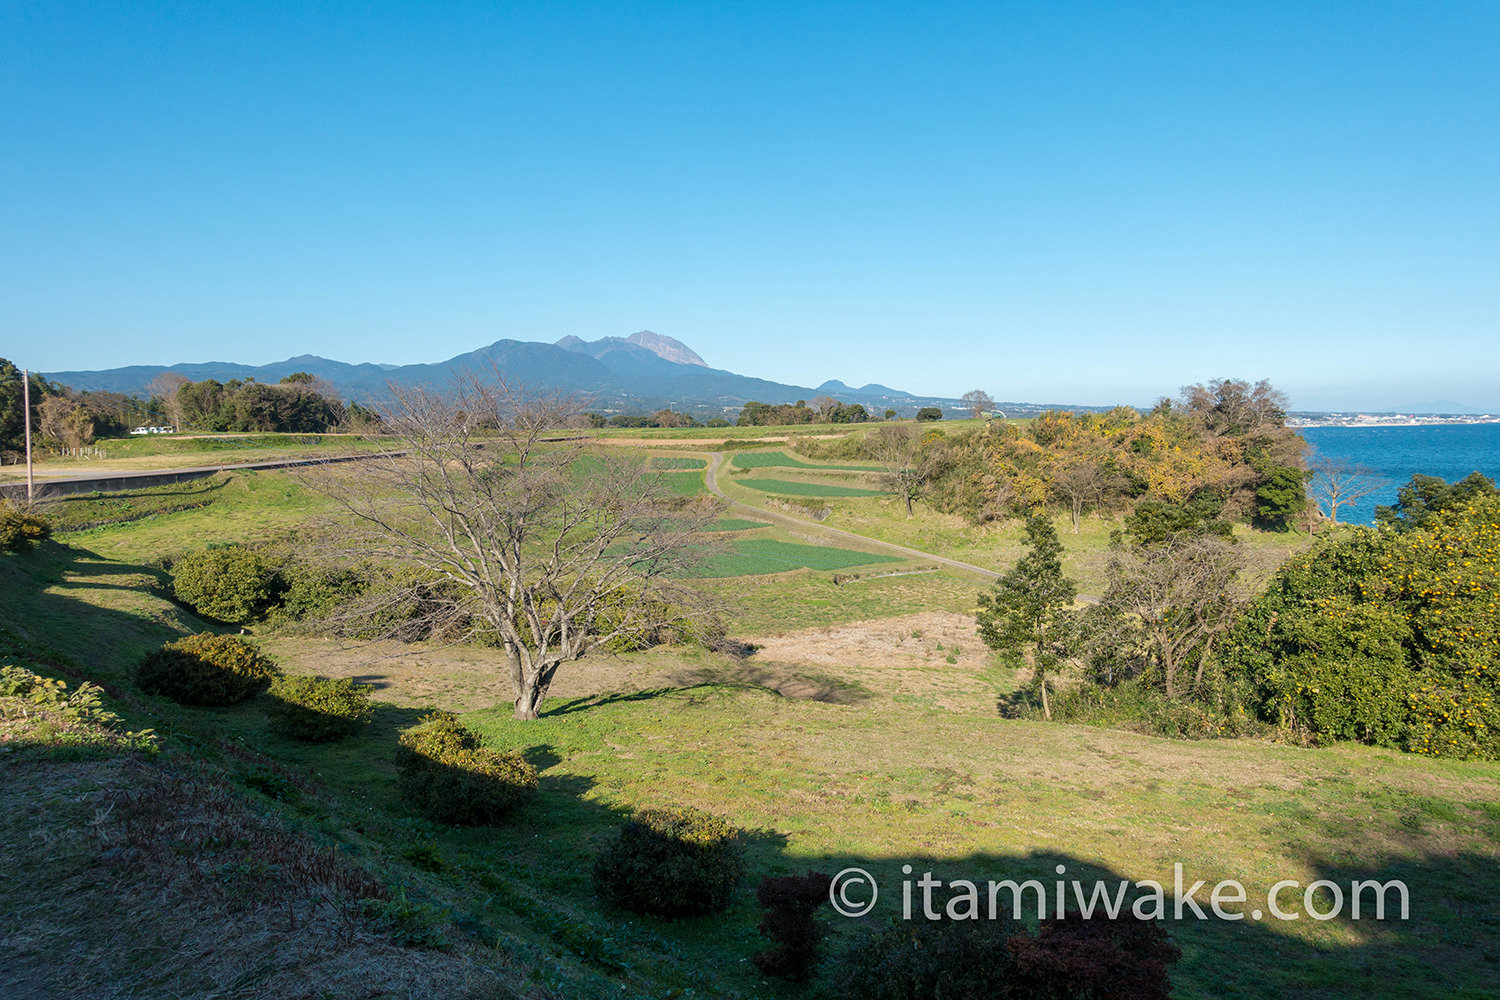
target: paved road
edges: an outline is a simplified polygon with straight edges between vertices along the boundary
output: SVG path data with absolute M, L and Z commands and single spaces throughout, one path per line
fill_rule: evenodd
M 909 558 L 922 559 L 966 572 L 987 580 L 997 579 L 1000 574 L 995 571 L 927 552 L 878 540 L 811 521 L 749 505 L 732 499 L 726 495 L 718 485 L 717 474 L 725 459 L 729 457 L 728 453 L 699 453 L 694 454 L 707 460 L 705 483 L 710 491 L 736 509 L 753 514 L 758 518 L 769 519 L 802 530 L 809 530 L 830 536 L 858 542 Z

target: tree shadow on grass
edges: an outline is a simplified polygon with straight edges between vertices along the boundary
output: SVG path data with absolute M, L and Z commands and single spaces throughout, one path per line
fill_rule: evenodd
M 541 713 L 541 717 L 546 718 L 569 715 L 608 705 L 650 701 L 677 695 L 688 689 L 680 687 L 663 687 L 641 691 L 584 696 L 558 701 L 549 700 Z

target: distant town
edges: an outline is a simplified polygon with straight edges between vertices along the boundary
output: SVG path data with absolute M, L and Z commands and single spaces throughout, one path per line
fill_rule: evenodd
M 1288 427 L 1329 427 L 1334 426 L 1367 427 L 1379 426 L 1400 427 L 1455 424 L 1484 424 L 1500 422 L 1500 416 L 1489 414 L 1464 414 L 1338 413 L 1292 413 L 1287 418 Z

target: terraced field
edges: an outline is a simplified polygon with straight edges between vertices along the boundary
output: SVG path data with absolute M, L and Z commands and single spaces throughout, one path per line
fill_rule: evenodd
M 768 538 L 749 538 L 733 541 L 726 552 L 712 556 L 694 575 L 705 577 L 726 577 L 770 574 L 800 569 L 833 570 L 866 565 L 904 562 L 899 557 L 873 554 L 849 549 L 789 542 Z
M 815 470 L 834 470 L 874 472 L 881 471 L 878 467 L 861 465 L 810 464 L 791 457 L 784 452 L 741 452 L 734 455 L 731 466 L 741 469 L 776 468 L 791 468 Z
M 764 492 L 790 496 L 811 497 L 866 497 L 882 495 L 881 491 L 877 490 L 815 482 L 794 481 L 765 478 L 744 478 L 736 481 L 740 485 Z

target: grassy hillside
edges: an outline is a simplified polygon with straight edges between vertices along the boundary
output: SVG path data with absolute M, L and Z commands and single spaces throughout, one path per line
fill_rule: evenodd
M 799 990 L 763 980 L 748 959 L 762 948 L 753 883 L 766 875 L 860 866 L 879 880 L 881 917 L 899 908 L 903 863 L 947 880 L 1069 877 L 1172 881 L 1175 863 L 1193 880 L 1240 879 L 1255 898 L 1278 880 L 1401 878 L 1411 887 L 1410 921 L 1167 921 L 1182 954 L 1174 997 L 1490 997 L 1500 944 L 1500 765 L 1433 760 L 1350 745 L 1304 748 L 1254 740 L 1179 742 L 1127 732 L 1002 718 L 996 707 L 1018 684 L 973 635 L 976 580 L 902 561 L 731 518 L 737 576 L 705 582 L 725 603 L 732 634 L 761 648 L 743 659 L 686 646 L 587 659 L 564 668 L 539 722 L 514 722 L 495 651 L 435 644 L 356 646 L 296 635 L 260 636 L 285 671 L 356 677 L 377 687 L 375 722 L 343 744 L 299 745 L 269 732 L 262 704 L 189 710 L 135 692 L 129 670 L 147 649 L 205 625 L 167 597 L 158 561 L 208 542 L 280 538 L 329 512 L 289 476 L 264 474 L 194 484 L 191 492 L 77 499 L 69 523 L 114 522 L 61 536 L 28 554 L 0 556 L 2 651 L 69 680 L 103 683 L 129 728 L 153 727 L 162 736 L 162 754 L 69 762 L 32 729 L 0 729 L 0 968 L 0 988 L 49 983 L 47 942 L 96 955 L 118 980 L 90 979 L 95 996 L 219 991 L 258 995 L 348 995 L 357 956 L 371 961 L 369 985 L 397 996 L 413 982 L 439 983 L 454 996 L 792 997 Z M 746 831 L 751 876 L 725 915 L 672 922 L 603 911 L 590 886 L 592 857 L 634 809 L 686 803 L 719 813 Z M 496 746 L 522 751 L 542 772 L 538 798 L 498 828 L 449 829 L 416 816 L 398 798 L 391 759 L 397 735 L 434 706 L 458 710 Z M 356 865 L 384 900 L 342 926 L 254 853 L 211 855 L 207 839 L 182 836 L 180 852 L 144 853 L 143 807 L 130 788 L 159 789 L 169 816 L 218 817 L 286 850 L 325 850 Z M 836 500 L 829 523 L 1003 568 L 1016 550 L 1015 527 L 972 529 L 924 511 L 909 522 L 883 498 Z M 1104 522 L 1086 521 L 1082 535 L 1062 534 L 1071 565 L 1084 571 L 1103 549 Z M 284 974 L 294 941 L 320 941 L 304 992 Z M 1296 540 L 1246 535 L 1246 544 L 1270 555 Z M 766 573 L 780 557 L 820 567 Z M 180 797 L 167 796 L 168 775 L 190 776 Z M 835 945 L 858 928 L 833 917 Z M 1283 906 L 1301 912 L 1300 891 L 1282 896 Z M 847 558 L 858 579 L 834 579 Z

